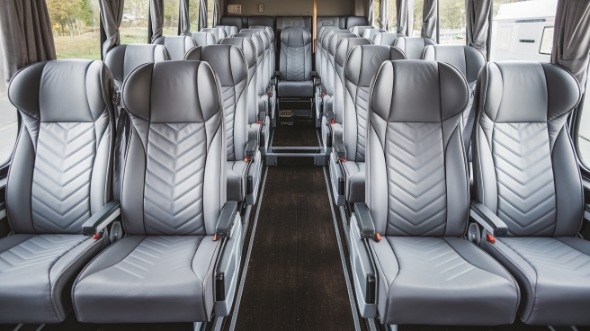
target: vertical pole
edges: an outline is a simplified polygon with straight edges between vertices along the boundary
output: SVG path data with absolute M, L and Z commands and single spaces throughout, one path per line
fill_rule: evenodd
M 317 0 L 314 0 L 313 17 L 312 25 L 313 29 L 312 34 L 313 38 L 312 45 L 312 52 L 315 53 L 316 51 L 316 44 L 317 24 Z

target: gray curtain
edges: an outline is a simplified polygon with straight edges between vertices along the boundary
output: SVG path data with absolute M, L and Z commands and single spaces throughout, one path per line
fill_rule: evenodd
M 380 5 L 380 27 L 388 31 L 389 30 L 388 21 L 388 1 L 390 0 L 381 0 Z
M 150 16 L 152 31 L 152 35 L 151 42 L 153 43 L 155 40 L 163 35 L 163 27 L 164 9 L 163 0 L 150 0 Z
M 413 29 L 413 16 L 414 0 L 396 0 L 397 22 L 397 32 L 406 36 L 411 36 Z
M 190 35 L 190 26 L 191 28 L 190 19 L 189 4 L 189 0 L 180 0 L 180 11 L 179 15 L 180 19 L 179 23 L 180 25 L 180 35 L 182 35 L 186 36 Z
M 102 44 L 103 54 L 103 59 L 109 50 L 115 46 L 120 44 L 120 37 L 119 28 L 122 20 L 124 4 L 124 0 L 99 0 L 99 4 L 101 13 L 101 18 L 106 36 L 106 41 Z
M 207 0 L 200 0 L 199 14 L 199 18 L 198 25 L 199 31 L 202 29 L 207 27 Z
M 221 18 L 223 14 L 224 10 L 224 0 L 215 0 L 214 3 L 215 3 L 214 12 L 214 17 L 213 26 L 217 25 Z
M 435 36 L 437 20 L 437 0 L 424 0 L 423 13 L 423 22 L 422 26 L 421 35 L 424 38 L 434 39 L 433 37 Z
M 56 58 L 56 53 L 51 24 L 45 0 L 17 1 L 19 0 L 2 0 L 0 3 L 0 40 L 3 44 L 4 68 L 5 82 L 8 83 L 16 71 L 26 66 L 37 62 L 54 59 Z
M 571 71 L 576 77 L 580 83 L 583 91 L 585 88 L 584 83 L 586 82 L 590 48 L 590 1 L 586 0 L 560 0 L 558 3 L 555 25 L 553 46 L 551 58 L 551 62 L 565 67 Z
M 373 26 L 374 24 L 374 0 L 370 0 L 369 3 L 368 13 L 367 17 L 368 25 Z
M 488 56 L 487 45 L 489 33 L 489 16 L 491 12 L 492 4 L 492 0 L 466 0 L 466 31 L 467 45 L 473 47 L 481 52 L 484 56 Z

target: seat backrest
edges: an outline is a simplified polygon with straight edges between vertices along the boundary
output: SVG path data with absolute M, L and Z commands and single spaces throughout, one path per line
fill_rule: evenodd
M 369 94 L 372 81 L 379 68 L 384 61 L 393 60 L 405 59 L 403 52 L 395 47 L 378 45 L 362 45 L 353 48 L 347 58 L 344 70 L 344 110 L 343 121 L 344 141 L 346 153 L 346 157 L 350 160 L 358 162 L 364 162 L 365 158 L 366 128 L 367 115 L 369 107 Z
M 308 29 L 295 27 L 287 27 L 281 32 L 280 63 L 280 78 L 289 81 L 303 81 L 311 79 L 311 44 L 312 42 L 311 35 Z
M 346 33 L 348 30 L 330 29 L 323 34 L 321 41 L 321 45 L 320 52 L 322 53 L 320 58 L 321 66 L 320 77 L 322 77 L 322 85 L 325 89 L 330 85 L 329 78 L 329 69 L 330 69 L 328 57 L 328 50 L 330 41 L 333 36 L 338 33 Z
M 344 28 L 349 29 L 355 26 L 366 26 L 368 25 L 368 21 L 366 17 L 362 16 L 349 16 L 347 17 L 346 18 L 346 23 Z
M 253 26 L 257 25 L 268 26 L 274 28 L 275 24 L 275 18 L 272 16 L 256 15 L 254 16 L 248 16 L 246 19 L 246 23 L 248 23 L 243 26 L 246 27 Z
M 270 42 L 270 67 L 271 69 L 269 79 L 270 79 L 276 69 L 276 37 L 273 28 L 269 26 L 256 25 L 258 26 L 251 26 L 250 29 L 260 30 L 264 30 L 267 34 L 269 38 Z
M 349 29 L 350 32 L 355 34 L 359 36 L 359 37 L 363 37 L 365 31 L 370 29 L 374 29 L 374 27 L 373 26 L 365 25 L 363 26 L 354 26 L 350 28 Z
M 533 62 L 500 62 L 485 64 L 477 83 L 478 97 L 476 101 L 477 116 L 474 132 L 473 164 L 475 197 L 507 224 L 509 234 L 516 236 L 573 236 L 577 234 L 583 218 L 584 208 L 583 189 L 575 149 L 570 138 L 567 122 L 569 115 L 579 102 L 580 89 L 576 79 L 568 72 L 558 66 Z
M 252 39 L 240 37 L 232 37 L 223 39 L 220 44 L 225 45 L 230 45 L 238 47 L 243 53 L 248 69 L 247 99 L 247 120 L 249 124 L 257 122 L 258 104 L 258 100 L 256 76 L 257 58 L 256 48 Z
M 271 67 L 273 62 L 272 61 L 273 54 L 271 49 L 273 49 L 272 44 L 272 39 L 268 32 L 264 29 L 244 29 L 240 30 L 240 33 L 250 33 L 257 34 L 261 38 L 264 50 L 263 64 L 262 73 L 262 77 L 264 81 L 266 87 L 272 75 L 273 71 Z
M 365 29 L 361 37 L 365 38 L 373 42 L 376 35 L 380 33 L 385 33 L 386 31 L 386 30 L 378 28 L 374 28 L 370 29 Z
M 217 43 L 217 41 L 214 35 L 215 34 L 213 34 L 209 32 L 205 32 L 201 31 L 202 32 L 191 32 L 191 36 L 197 45 L 198 46 L 203 46 L 212 45 Z
M 334 119 L 336 123 L 343 123 L 344 103 L 345 98 L 344 83 L 344 68 L 347 57 L 355 46 L 372 44 L 366 38 L 355 37 L 357 38 L 347 38 L 340 40 L 336 48 L 335 61 L 335 71 L 334 88 L 333 107 Z
M 408 59 L 421 59 L 425 47 L 431 45 L 435 45 L 435 42 L 430 39 L 426 38 L 414 37 L 399 37 L 394 41 L 394 46 L 399 48 L 405 52 Z
M 118 87 L 121 88 L 124 81 L 131 72 L 141 65 L 147 63 L 155 63 L 167 60 L 170 58 L 166 49 L 163 45 L 143 44 L 131 44 L 129 45 L 119 45 L 110 50 L 105 57 L 104 61 L 112 73 Z
M 239 33 L 234 35 L 234 37 L 246 38 L 251 39 L 254 44 L 257 56 L 256 75 L 256 79 L 257 95 L 263 95 L 266 91 L 266 84 L 268 84 L 267 81 L 265 85 L 264 68 L 264 62 L 265 56 L 263 42 L 260 36 L 259 32 L 255 33 L 250 32 L 246 33 L 243 33 Z
M 206 62 L 192 61 L 167 61 L 142 66 L 132 73 L 125 82 L 122 101 L 129 114 L 131 128 L 128 143 L 126 158 L 122 174 L 121 211 L 123 224 L 127 233 L 131 235 L 213 235 L 219 214 L 226 200 L 226 144 L 219 84 L 211 67 Z
M 245 25 L 244 20 L 245 22 L 245 18 L 241 16 L 222 16 L 220 19 L 220 24 L 226 26 L 235 26 L 238 30 L 242 29 Z M 237 32 L 238 31 L 234 32 L 237 33 Z
M 201 32 L 206 32 L 210 33 L 214 36 L 215 40 L 215 43 L 218 43 L 220 40 L 224 38 L 224 33 L 226 32 L 222 29 L 214 28 L 204 28 L 199 31 Z
M 225 38 L 230 37 L 235 34 L 238 33 L 238 29 L 236 26 L 228 25 L 217 25 L 213 27 L 216 28 L 220 28 L 224 30 L 225 32 Z
M 211 45 L 207 46 L 200 46 L 192 49 L 186 55 L 185 60 L 193 60 L 204 61 L 208 63 L 216 74 L 221 88 L 223 112 L 225 121 L 225 127 L 227 146 L 227 159 L 231 161 L 243 160 L 248 137 L 247 130 L 248 126 L 247 97 L 248 69 L 245 58 L 241 50 L 235 46 L 227 45 Z
M 372 41 L 375 44 L 379 45 L 394 46 L 395 41 L 404 35 L 396 33 L 382 32 L 384 33 L 377 33 L 374 37 Z
M 348 31 L 346 30 L 342 30 L 335 26 L 326 26 L 320 28 L 317 32 L 316 44 L 315 63 L 315 68 L 317 73 L 323 78 L 323 72 L 325 64 L 325 55 L 326 57 L 325 51 L 323 47 L 323 41 L 324 37 L 328 32 L 333 31 Z
M 327 81 L 325 86 L 326 88 L 326 93 L 330 95 L 334 95 L 334 91 L 336 75 L 335 68 L 335 56 L 337 44 L 343 39 L 350 38 L 356 38 L 357 36 L 345 30 L 343 31 L 339 31 L 331 35 L 328 41 L 328 47 L 326 51 L 327 58 L 326 63 L 327 63 L 326 74 Z
M 153 43 L 155 44 L 164 45 L 169 55 L 171 60 L 182 60 L 187 51 L 197 46 L 195 41 L 191 37 L 185 36 L 163 36 L 156 39 Z
M 319 30 L 323 27 L 331 26 L 338 27 L 341 29 L 345 29 L 346 27 L 346 17 L 344 16 L 318 16 L 317 18 L 317 22 L 318 34 L 319 36 Z
M 418 60 L 388 61 L 382 65 L 376 77 L 370 99 L 366 168 L 366 201 L 371 211 L 376 231 L 387 236 L 462 236 L 467 228 L 470 199 L 467 161 L 463 145 L 463 139 L 459 128 L 461 113 L 468 100 L 468 88 L 465 80 L 458 70 L 448 64 Z
M 6 203 L 8 219 L 14 232 L 23 234 L 82 233 L 82 225 L 111 198 L 112 156 L 114 140 L 114 126 L 113 97 L 115 88 L 111 73 L 102 62 L 86 60 L 57 60 L 37 63 L 18 71 L 11 81 L 8 91 L 9 98 L 21 115 L 22 123 L 18 140 L 13 153 L 6 189 Z

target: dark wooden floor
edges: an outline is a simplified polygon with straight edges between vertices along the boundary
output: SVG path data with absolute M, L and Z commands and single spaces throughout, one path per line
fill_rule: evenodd
M 272 146 L 288 147 L 299 146 L 311 147 L 316 146 L 319 144 L 316 133 L 316 130 L 314 126 L 309 124 L 303 125 L 282 125 L 278 124 L 275 130 Z

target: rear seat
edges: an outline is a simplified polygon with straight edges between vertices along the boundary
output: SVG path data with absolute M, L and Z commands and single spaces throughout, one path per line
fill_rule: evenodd
M 408 59 L 421 59 L 425 47 L 431 45 L 437 44 L 432 40 L 427 38 L 413 37 L 398 37 L 394 43 L 394 47 L 395 46 L 399 48 L 405 52 Z
M 182 60 L 187 52 L 191 49 L 197 46 L 196 42 L 191 37 L 185 36 L 161 36 L 152 43 L 155 44 L 164 45 L 169 55 L 171 60 Z
M 278 96 L 284 98 L 313 98 L 313 83 L 311 80 L 311 47 L 312 39 L 310 31 L 306 28 L 292 27 L 287 27 L 281 34 L 280 74 L 280 78 L 278 84 Z

